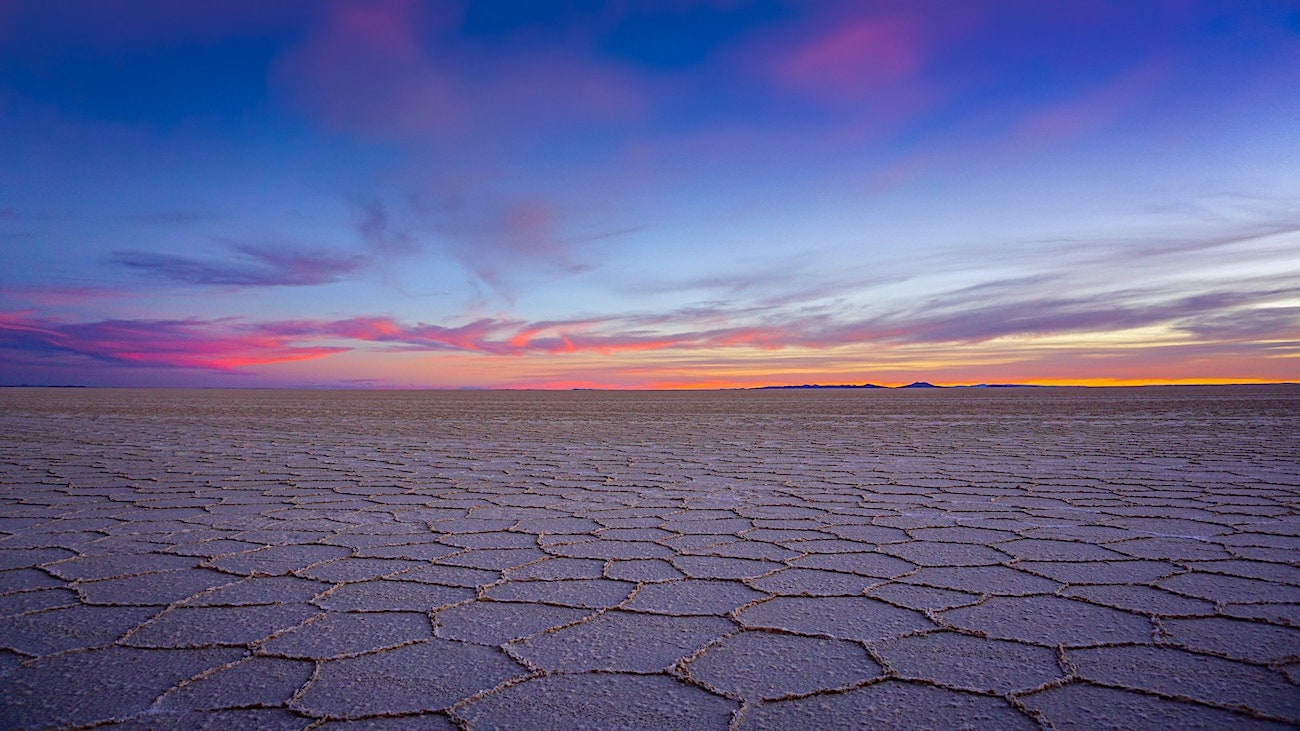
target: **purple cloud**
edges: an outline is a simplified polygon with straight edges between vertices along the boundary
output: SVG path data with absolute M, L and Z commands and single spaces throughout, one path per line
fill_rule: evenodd
M 115 264 L 172 281 L 192 284 L 241 287 L 306 286 L 332 283 L 358 271 L 370 263 L 369 258 L 360 255 L 340 256 L 321 253 L 286 250 L 271 246 L 235 245 L 231 249 L 240 257 L 235 261 L 212 261 L 178 255 L 136 251 L 119 251 L 110 260 Z

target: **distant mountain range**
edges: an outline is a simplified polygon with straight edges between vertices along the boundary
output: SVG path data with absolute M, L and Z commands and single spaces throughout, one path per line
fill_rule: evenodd
M 891 387 L 874 384 L 854 384 L 832 385 L 819 384 L 785 385 L 755 387 L 751 390 L 817 389 L 883 389 L 890 388 L 913 389 L 948 388 L 1038 388 L 1042 386 L 1026 384 L 983 384 L 948 386 L 938 386 L 928 382 L 918 381 L 907 385 Z

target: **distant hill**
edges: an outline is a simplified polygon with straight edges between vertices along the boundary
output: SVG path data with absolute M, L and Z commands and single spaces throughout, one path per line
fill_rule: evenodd
M 909 389 L 918 388 L 944 388 L 930 383 L 928 382 L 919 381 L 900 387 L 899 388 Z

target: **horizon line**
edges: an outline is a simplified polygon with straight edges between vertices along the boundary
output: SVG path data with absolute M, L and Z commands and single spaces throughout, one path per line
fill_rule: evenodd
M 1206 380 L 1131 382 L 1095 382 L 1102 379 L 1089 379 L 1089 381 L 1052 382 L 935 384 L 921 381 L 898 385 L 868 384 L 821 384 L 817 383 L 725 386 L 719 385 L 654 385 L 625 387 L 613 386 L 536 385 L 532 386 L 425 386 L 403 385 L 300 385 L 266 386 L 211 385 L 203 386 L 154 386 L 59 384 L 0 384 L 1 389 L 106 389 L 169 390 L 357 391 L 418 391 L 481 392 L 538 391 L 561 392 L 587 391 L 606 392 L 738 391 L 779 390 L 890 390 L 998 390 L 1024 388 L 1087 388 L 1091 389 L 1126 388 L 1232 386 L 1300 386 L 1300 381 L 1256 381 L 1223 379 Z

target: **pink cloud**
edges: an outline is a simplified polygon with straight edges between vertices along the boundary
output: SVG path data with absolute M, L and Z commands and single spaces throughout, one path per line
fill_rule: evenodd
M 294 104 L 318 116 L 329 126 L 371 134 L 416 137 L 438 135 L 467 124 L 469 113 L 451 76 L 432 64 L 417 33 L 419 21 L 416 4 L 403 0 L 364 4 L 335 4 L 321 28 L 299 47 L 281 60 L 277 70 L 280 83 Z
M 370 4 L 336 4 L 318 30 L 279 60 L 275 77 L 291 103 L 335 129 L 387 138 L 445 142 L 449 136 L 491 134 L 498 145 L 510 137 L 542 134 L 549 126 L 628 120 L 645 106 L 639 80 L 625 70 L 572 51 L 540 50 L 522 42 L 505 52 L 451 37 L 456 18 L 446 5 L 422 4 L 404 0 L 384 0 Z
M 1161 324 L 1207 346 L 1232 348 L 1249 353 L 1294 341 L 1296 310 L 1254 307 L 1291 294 L 1287 286 L 1155 295 L 1149 291 L 1100 292 L 1089 296 L 1061 297 L 1050 294 L 1057 280 L 1033 281 L 1011 280 L 962 289 L 929 300 L 915 308 L 863 317 L 825 312 L 729 311 L 701 307 L 673 313 L 530 322 L 502 317 L 481 318 L 457 326 L 401 322 L 388 317 L 254 322 L 234 318 L 215 320 L 107 320 L 79 323 L 38 316 L 29 311 L 0 312 L 0 349 L 51 357 L 77 355 L 124 364 L 230 371 L 250 366 L 314 359 L 347 351 L 406 351 L 459 352 L 501 357 L 589 353 L 608 356 L 646 351 L 671 350 L 699 354 L 728 350 L 771 351 L 793 348 L 827 351 L 846 346 L 873 344 L 884 350 L 897 346 L 942 344 L 955 347 L 1015 336 L 1112 332 Z
M 1019 123 L 1012 137 L 1019 143 L 1042 145 L 1057 143 L 1077 138 L 1112 125 L 1140 104 L 1143 97 L 1151 91 L 1168 73 L 1168 64 L 1163 61 L 1154 61 L 1132 69 L 1107 83 L 1092 88 L 1074 97 L 1035 111 Z
M 288 339 L 260 332 L 244 330 L 227 321 L 183 320 L 107 320 L 90 323 L 67 323 L 20 313 L 0 313 L 0 347 L 57 357 L 72 354 L 125 364 L 230 371 L 250 366 L 318 358 L 347 350 L 342 347 L 293 345 Z
M 861 100 L 886 88 L 914 80 L 920 70 L 923 54 L 922 40 L 915 21 L 903 16 L 883 16 L 856 19 L 822 33 L 775 59 L 772 71 L 777 81 L 791 88 L 830 102 Z

